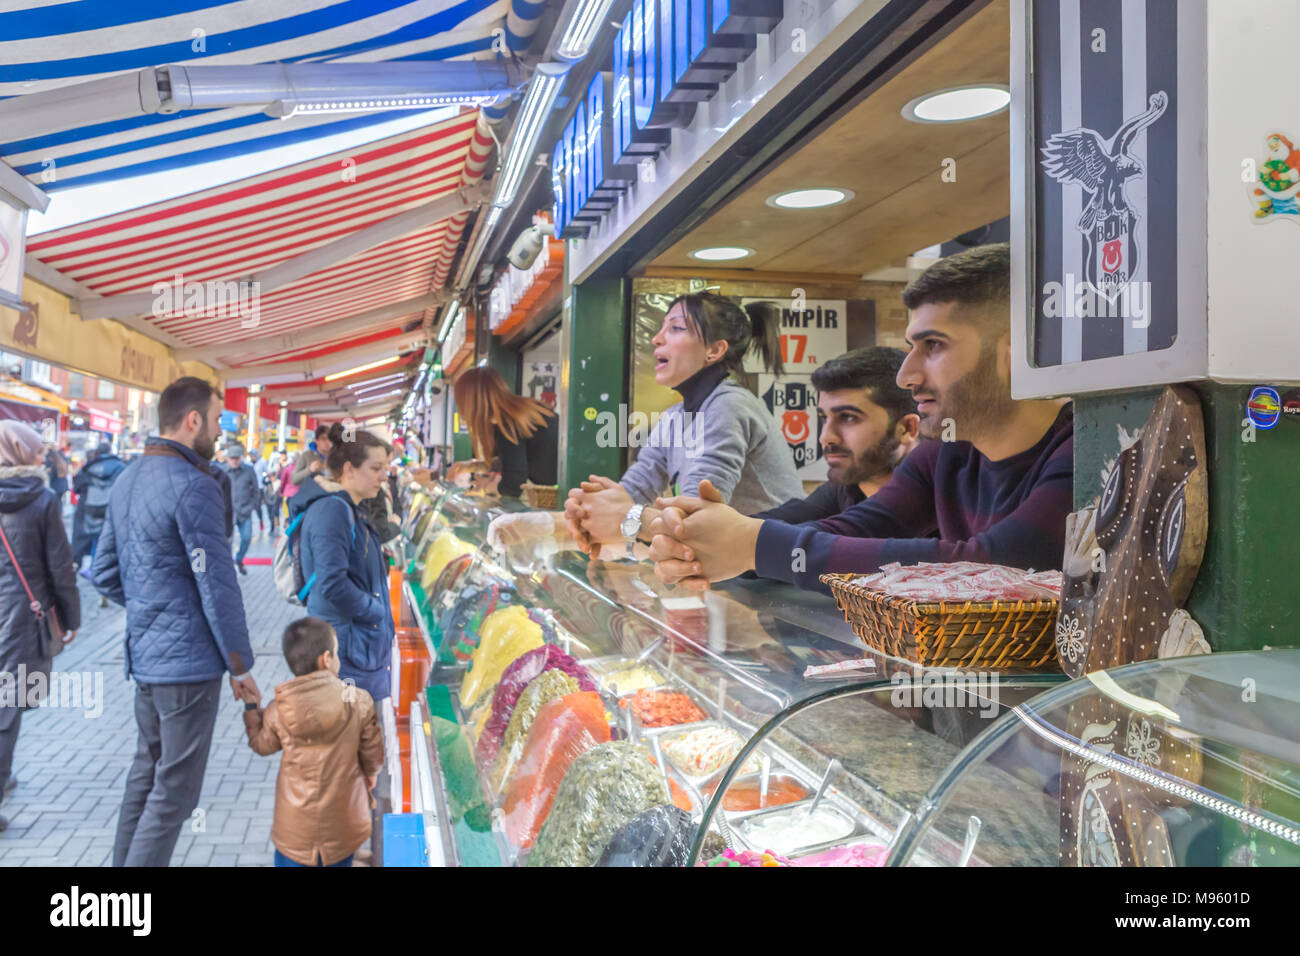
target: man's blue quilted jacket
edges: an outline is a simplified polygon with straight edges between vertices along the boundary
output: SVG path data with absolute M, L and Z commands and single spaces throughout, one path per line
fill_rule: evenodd
M 104 526 L 97 546 L 92 571 L 96 590 L 126 608 L 126 674 L 142 684 L 191 683 L 212 679 L 227 671 L 236 676 L 248 672 L 253 663 L 242 598 L 224 524 L 225 501 L 219 486 L 198 455 L 188 447 L 166 439 L 150 437 L 146 446 L 165 445 L 182 456 L 145 454 L 129 465 L 113 485 Z

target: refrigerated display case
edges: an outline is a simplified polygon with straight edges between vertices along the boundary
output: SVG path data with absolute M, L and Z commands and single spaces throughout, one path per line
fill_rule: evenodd
M 1069 681 L 1059 674 L 971 673 L 916 665 L 864 649 L 830 599 L 766 580 L 727 582 L 700 597 L 665 588 L 645 563 L 588 560 L 578 552 L 526 547 L 497 552 L 486 546 L 492 519 L 519 506 L 449 491 L 430 499 L 440 522 L 409 549 L 408 612 L 416 617 L 433 666 L 429 682 L 409 710 L 415 809 L 425 814 L 434 865 L 919 865 L 1295 865 L 1300 856 L 1300 651 L 1280 650 L 1147 661 Z M 419 582 L 436 535 L 452 535 L 466 550 L 454 575 L 442 569 L 426 589 Z
M 978 701 L 987 703 L 983 728 L 967 746 L 942 733 L 928 737 L 916 726 L 884 727 L 907 703 L 913 687 L 881 681 L 836 688 L 792 706 L 757 732 L 717 786 L 723 797 L 710 802 L 698 829 L 691 862 L 709 857 L 702 834 L 721 829 L 734 849 L 732 866 L 769 854 L 785 865 L 1034 865 L 1295 866 L 1300 858 L 1300 649 L 1200 655 L 1137 663 L 1054 686 L 1032 688 L 1026 679 L 1001 680 L 978 691 Z M 760 805 L 756 778 L 743 763 L 757 753 L 780 763 L 782 775 L 793 770 L 794 788 L 781 784 L 776 797 Z M 972 714 L 931 707 L 931 718 L 972 720 Z
M 864 649 L 830 598 L 766 580 L 728 582 L 700 597 L 664 587 L 647 563 L 589 560 L 578 552 L 522 548 L 499 554 L 486 546 L 490 522 L 516 505 L 446 490 L 429 499 L 438 516 L 408 549 L 407 613 L 416 620 L 433 665 L 429 685 L 410 709 L 414 809 L 430 814 L 425 832 L 436 832 L 440 847 L 429 851 L 434 863 L 478 865 L 569 859 L 598 863 L 607 848 L 619 863 L 685 863 L 702 823 L 714 849 L 726 846 L 727 823 L 704 816 L 719 782 L 748 740 L 804 700 L 869 677 L 916 680 L 926 671 Z M 892 834 L 950 759 L 937 757 L 933 742 L 944 738 L 955 753 L 981 726 L 981 720 L 921 703 L 867 716 L 865 727 L 843 722 L 808 728 L 802 741 L 773 740 L 736 767 L 754 777 L 769 774 L 770 794 L 816 789 L 818 753 L 848 753 L 857 734 L 877 753 L 885 746 L 925 754 L 926 776 L 913 782 L 914 797 L 892 785 L 883 790 L 899 808 L 883 814 Z M 1003 676 L 1000 707 L 1010 706 L 1063 679 L 1060 675 Z M 621 806 L 610 819 L 565 820 L 570 797 L 600 793 L 596 804 Z M 524 674 L 538 683 L 519 682 L 506 668 L 530 654 L 549 658 Z M 600 769 L 614 766 L 630 790 L 602 793 Z M 468 551 L 439 567 L 449 552 L 437 536 L 451 536 Z M 855 669 L 822 674 L 817 667 L 852 664 Z M 511 719 L 495 712 L 501 697 Z

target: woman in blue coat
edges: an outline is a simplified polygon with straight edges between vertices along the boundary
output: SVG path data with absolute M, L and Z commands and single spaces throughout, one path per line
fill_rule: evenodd
M 325 468 L 342 489 L 321 495 L 308 502 L 301 532 L 302 569 L 309 586 L 306 608 L 309 614 L 329 622 L 337 633 L 341 666 L 339 677 L 367 691 L 376 702 L 390 695 L 392 641 L 395 633 L 388 593 L 388 569 L 380 538 L 358 505 L 379 493 L 387 474 L 389 446 L 367 431 L 357 431 L 354 440 L 336 442 L 329 451 Z

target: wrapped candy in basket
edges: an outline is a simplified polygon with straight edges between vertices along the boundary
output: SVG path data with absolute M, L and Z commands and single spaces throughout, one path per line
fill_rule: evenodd
M 857 636 L 872 650 L 927 666 L 1018 671 L 1059 670 L 1055 644 L 1055 629 L 1061 585 L 1060 571 L 1030 572 L 1015 568 L 970 562 L 923 563 L 907 567 L 892 563 L 871 574 L 838 573 L 821 575 Z

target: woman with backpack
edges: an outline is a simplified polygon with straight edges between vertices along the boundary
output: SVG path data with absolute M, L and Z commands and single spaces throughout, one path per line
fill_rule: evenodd
M 95 545 L 103 526 L 111 486 L 126 465 L 119 457 L 112 453 L 111 447 L 105 442 L 88 455 L 86 462 L 73 478 L 72 487 L 78 499 L 74 513 L 72 550 L 74 563 L 79 570 L 84 558 L 93 555 Z
M 109 492 L 113 483 L 126 466 L 112 451 L 108 443 L 102 443 L 88 456 L 86 462 L 73 478 L 72 487 L 77 499 L 73 520 L 72 539 L 72 553 L 74 566 L 79 572 L 85 557 L 93 557 L 96 544 L 103 526 L 108 504 Z M 100 607 L 107 607 L 107 599 L 100 595 Z
M 36 707 L 45 692 L 32 689 L 48 685 L 53 655 L 74 638 L 80 623 L 80 604 L 71 552 L 62 521 L 59 499 L 49 486 L 40 435 L 23 423 L 0 419 L 0 559 L 0 673 L 11 675 L 25 673 L 28 679 L 18 684 L 22 697 L 0 707 L 0 800 L 7 796 L 17 783 L 10 770 L 23 711 Z M 7 829 L 7 821 L 0 816 L 0 833 Z
M 388 568 L 380 537 L 360 506 L 379 493 L 387 474 L 389 447 L 370 432 L 359 430 L 351 441 L 337 440 L 328 453 L 325 468 L 332 482 L 307 481 L 290 505 L 291 512 L 303 512 L 299 542 L 302 573 L 306 583 L 306 609 L 309 615 L 328 621 L 339 637 L 340 677 L 367 691 L 376 702 L 390 696 L 391 650 L 395 629 L 388 594 Z M 338 490 L 326 490 L 337 483 Z

